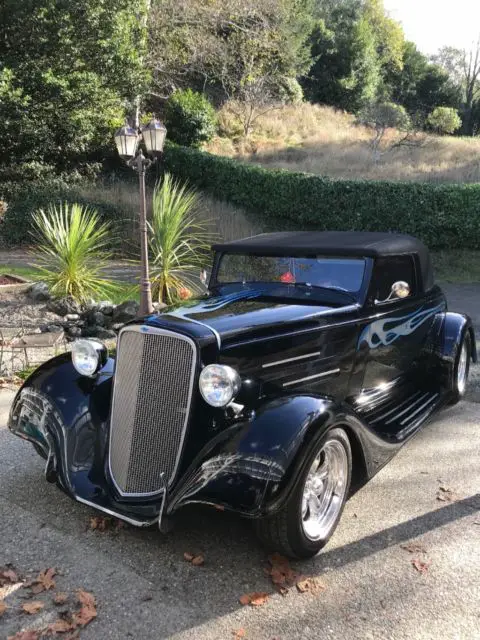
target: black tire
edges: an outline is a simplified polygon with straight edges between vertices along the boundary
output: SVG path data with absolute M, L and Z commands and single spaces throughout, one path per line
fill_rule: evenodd
M 341 516 L 350 486 L 352 474 L 352 454 L 349 439 L 345 431 L 340 428 L 334 428 L 328 432 L 317 444 L 310 454 L 307 464 L 287 502 L 281 509 L 272 516 L 260 519 L 255 523 L 257 534 L 264 545 L 270 550 L 276 551 L 288 557 L 296 559 L 305 559 L 315 556 L 326 544 L 334 532 Z M 347 465 L 347 472 L 343 489 L 343 496 L 338 509 L 338 513 L 325 535 L 318 539 L 313 540 L 306 535 L 304 530 L 302 510 L 302 504 L 304 488 L 313 463 L 325 446 L 331 439 L 341 444 L 346 455 Z
M 450 402 L 453 405 L 459 402 L 465 394 L 468 381 L 472 352 L 472 348 L 471 335 L 469 331 L 466 331 L 460 344 L 458 350 L 452 372 L 451 383 L 452 396 Z M 459 386 L 459 370 L 462 351 L 464 347 L 466 348 L 467 356 L 465 375 L 465 384 L 463 387 Z

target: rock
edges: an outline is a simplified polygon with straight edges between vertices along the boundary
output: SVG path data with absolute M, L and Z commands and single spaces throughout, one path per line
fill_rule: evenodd
M 104 326 L 105 322 L 105 317 L 103 313 L 99 311 L 92 311 L 88 313 L 87 318 L 87 323 L 92 326 Z
M 124 324 L 125 323 L 114 323 L 111 328 L 115 331 L 117 332 L 121 330 L 123 328 Z
M 70 314 L 76 314 L 80 313 L 81 309 L 80 304 L 70 297 L 63 297 L 65 298 L 54 299 L 50 300 L 47 305 L 47 309 L 52 312 L 60 316 L 64 317 Z
M 44 282 L 37 282 L 27 289 L 26 294 L 28 298 L 34 302 L 42 302 L 49 301 L 51 298 L 47 284 Z
M 82 331 L 82 335 L 86 337 L 96 337 L 103 340 L 114 338 L 116 338 L 116 334 L 114 331 L 98 326 L 86 326 Z
M 107 329 L 111 329 L 113 321 L 112 316 L 106 315 L 104 315 L 104 324 L 103 326 Z
M 113 314 L 113 323 L 124 323 L 134 319 L 138 316 L 139 304 L 135 301 L 125 301 L 116 307 Z
M 160 302 L 154 302 L 153 305 L 154 310 L 157 312 L 167 307 L 168 306 L 164 303 Z
M 59 333 L 64 331 L 63 326 L 55 324 L 51 324 L 47 325 L 46 331 L 50 333 Z
M 66 329 L 66 332 L 68 336 L 72 338 L 76 338 L 81 337 L 82 333 L 82 328 L 77 326 L 71 326 Z
M 97 306 L 98 311 L 102 312 L 104 315 L 109 316 L 113 315 L 115 307 L 113 303 L 110 301 L 106 300 L 98 303 Z
M 64 317 L 67 322 L 71 322 L 80 320 L 80 315 L 78 314 L 68 314 Z

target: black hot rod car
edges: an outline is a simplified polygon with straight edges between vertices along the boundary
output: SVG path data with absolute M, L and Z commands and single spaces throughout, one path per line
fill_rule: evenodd
M 44 364 L 24 383 L 13 404 L 8 425 L 12 432 L 32 442 L 38 452 L 46 458 L 46 477 L 75 499 L 138 526 L 158 525 L 162 529 L 172 513 L 191 502 L 211 505 L 255 519 L 260 537 L 270 546 L 292 557 L 308 557 L 318 552 L 334 532 L 348 494 L 372 477 L 442 404 L 457 402 L 465 392 L 471 359 L 476 361 L 475 337 L 469 317 L 448 311 L 444 294 L 433 282 L 429 253 L 423 244 L 410 236 L 361 232 L 289 232 L 265 234 L 216 246 L 207 295 L 134 321 L 120 330 L 115 360 L 109 357 L 103 344 L 93 340 L 78 340 L 71 351 Z

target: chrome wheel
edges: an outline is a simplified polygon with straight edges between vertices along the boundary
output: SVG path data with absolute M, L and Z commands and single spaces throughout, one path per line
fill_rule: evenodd
M 460 395 L 464 394 L 466 389 L 468 374 L 468 361 L 469 355 L 467 341 L 464 341 L 462 345 L 461 351 L 458 363 L 457 372 L 457 389 Z
M 331 439 L 326 442 L 315 459 L 308 474 L 304 487 L 302 499 L 302 524 L 305 535 L 309 540 L 316 541 L 326 538 L 335 524 L 342 508 L 347 487 L 348 471 L 348 459 L 346 450 L 340 441 Z

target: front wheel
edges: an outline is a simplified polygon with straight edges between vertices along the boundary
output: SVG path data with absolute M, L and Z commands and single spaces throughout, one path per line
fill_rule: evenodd
M 352 454 L 348 436 L 342 428 L 335 428 L 328 432 L 316 446 L 310 456 L 309 462 L 297 486 L 283 508 L 274 515 L 257 521 L 257 533 L 264 544 L 271 549 L 293 558 L 308 558 L 317 554 L 325 545 L 333 533 L 341 516 L 350 485 L 352 472 Z

